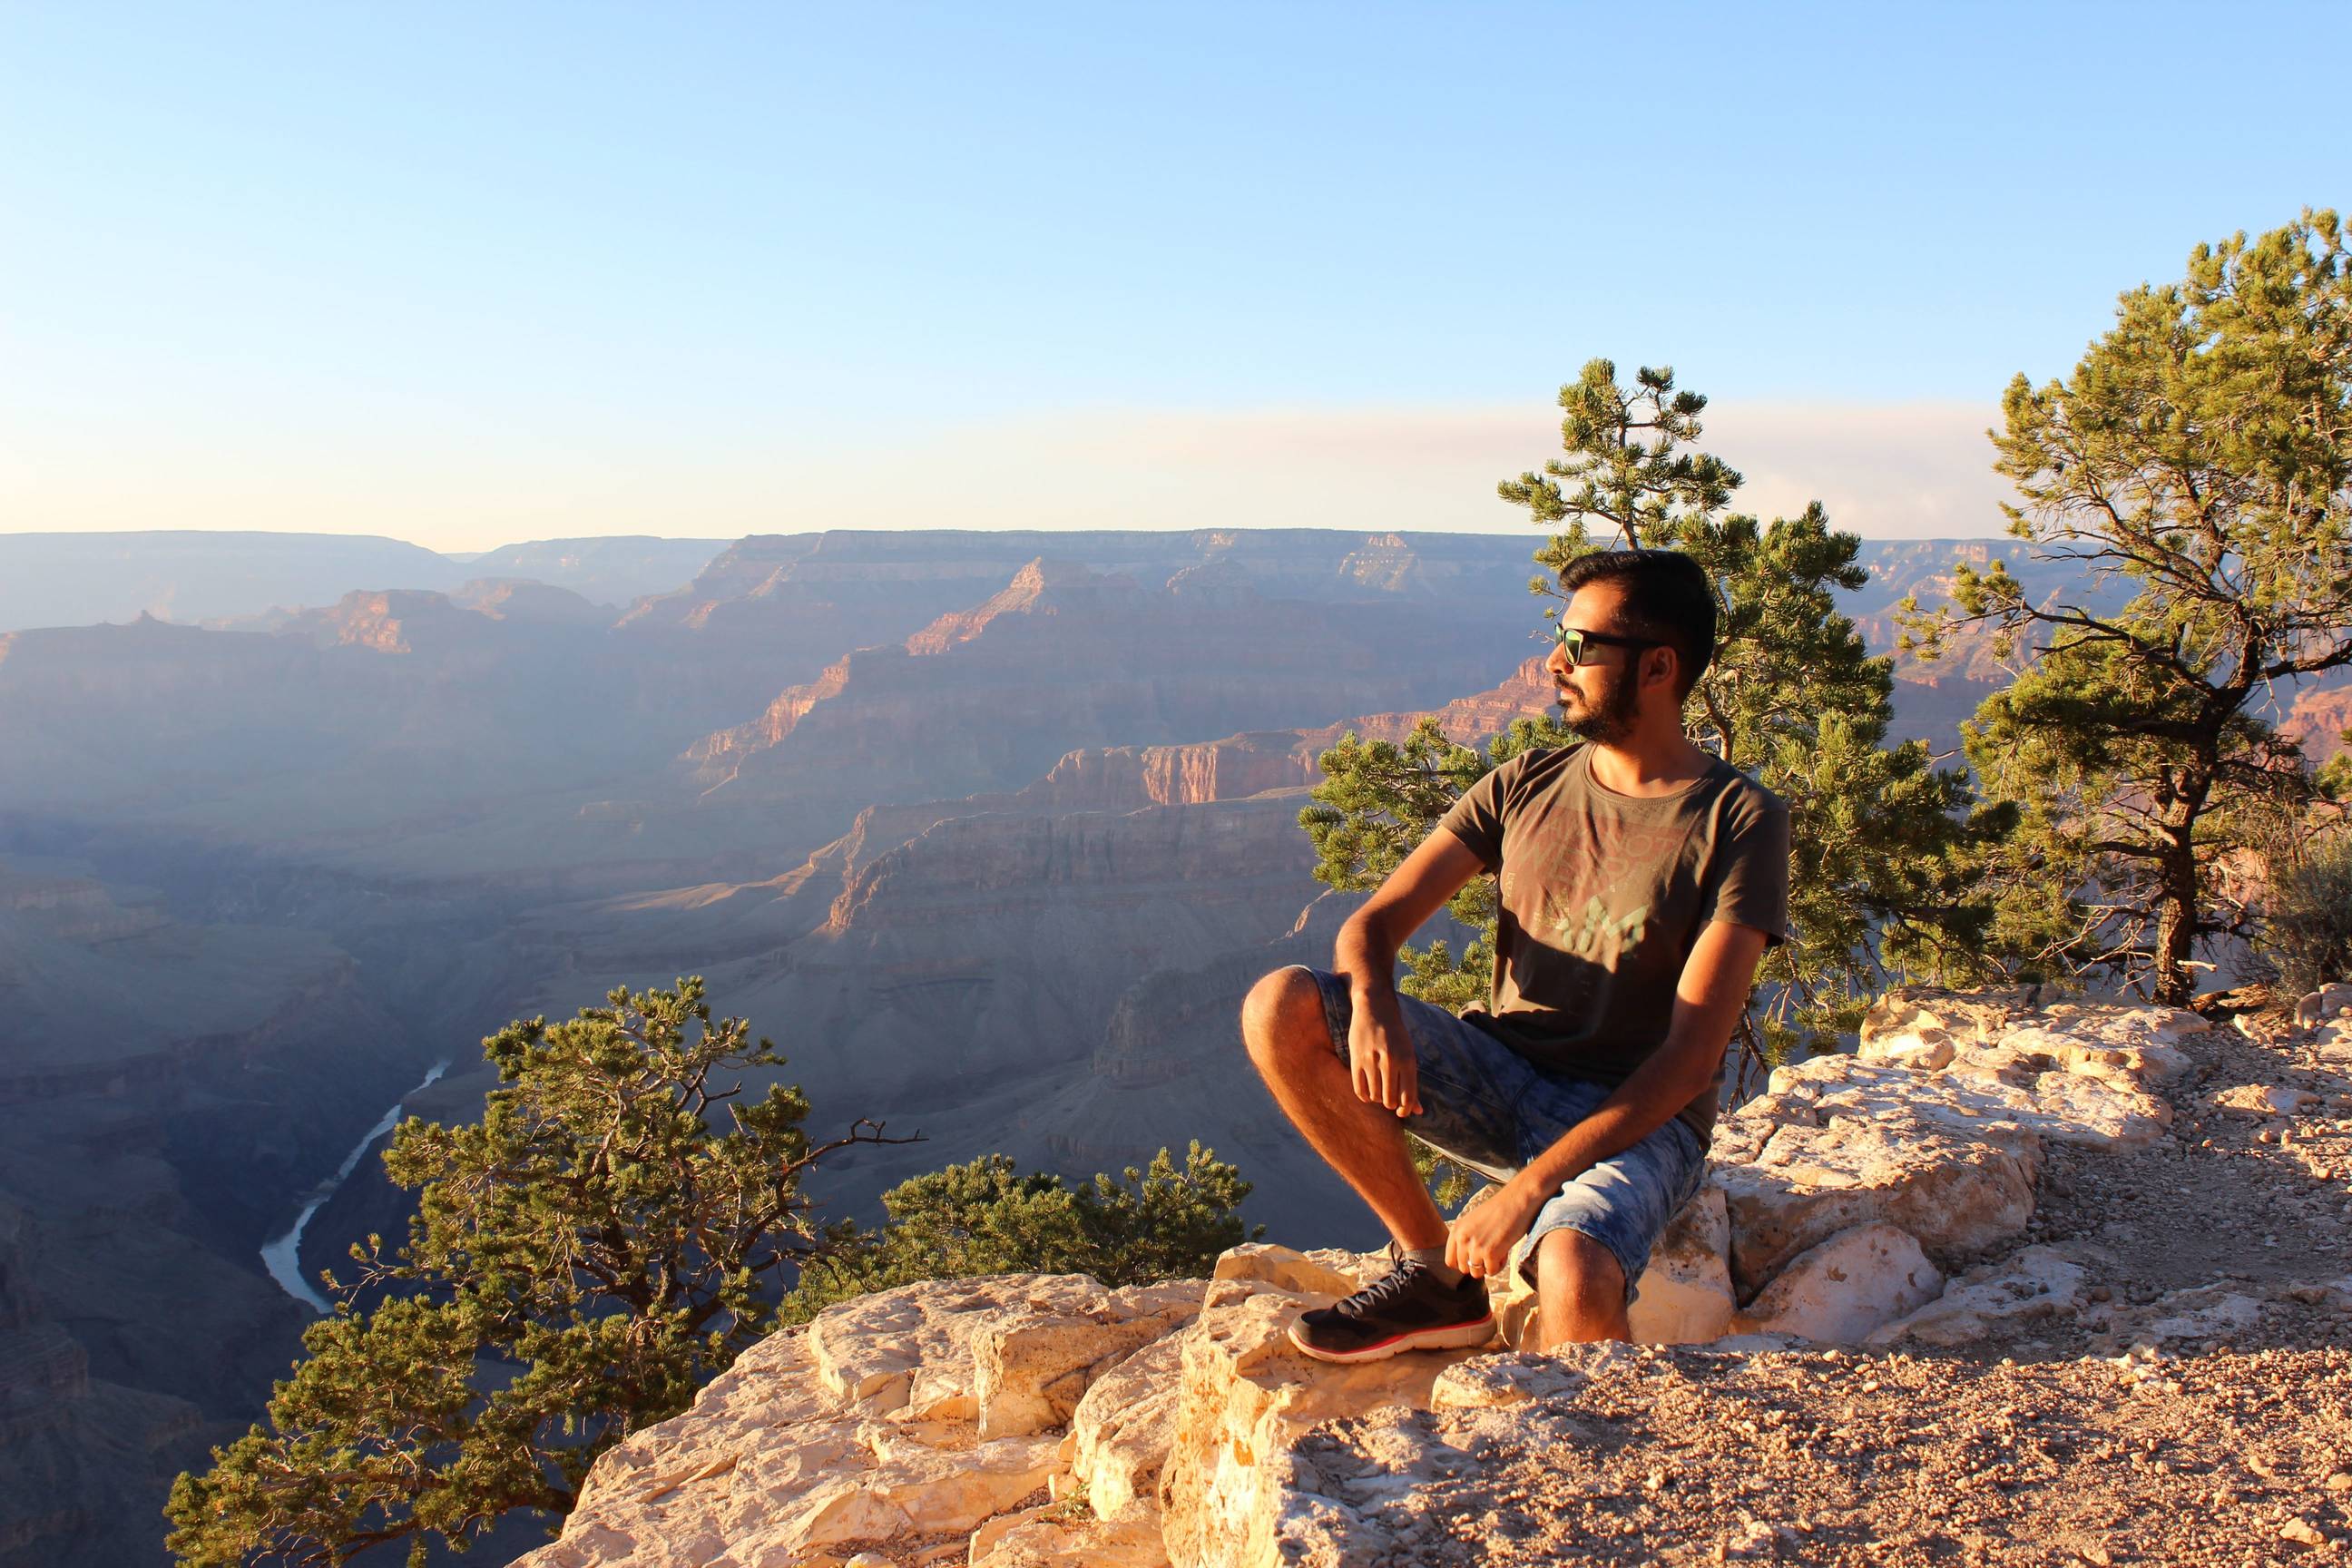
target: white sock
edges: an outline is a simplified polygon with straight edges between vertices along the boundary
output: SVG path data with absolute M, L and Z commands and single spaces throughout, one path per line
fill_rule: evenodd
M 1400 1258 L 1420 1264 L 1441 1284 L 1449 1287 L 1459 1285 L 1466 1276 L 1446 1263 L 1444 1246 L 1415 1249 L 1400 1248 Z

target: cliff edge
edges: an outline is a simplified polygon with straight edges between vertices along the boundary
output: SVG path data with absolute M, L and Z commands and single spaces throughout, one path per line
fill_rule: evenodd
M 1083 1277 L 1012 1277 L 915 1285 L 845 1303 L 755 1348 L 678 1418 L 636 1435 L 601 1458 L 559 1542 L 522 1558 L 518 1568 L 1111 1565 L 1115 1568 L 1767 1559 L 1842 1563 L 2242 1562 L 2340 1554 L 2352 1532 L 2352 1258 L 2347 1258 L 2345 1183 L 2352 1174 L 2352 986 L 2309 999 L 2294 1023 L 2214 1029 L 2187 1012 L 2000 993 L 1894 992 L 1871 1011 L 1857 1054 L 1794 1064 L 1718 1127 L 1710 1184 L 1677 1221 L 1643 1279 L 1633 1344 L 1515 1350 L 1529 1303 L 1505 1300 L 1500 1340 L 1486 1349 L 1334 1368 L 1297 1357 L 1283 1333 L 1293 1314 L 1353 1289 L 1381 1260 L 1255 1245 L 1226 1253 L 1210 1279 L 1114 1291 Z

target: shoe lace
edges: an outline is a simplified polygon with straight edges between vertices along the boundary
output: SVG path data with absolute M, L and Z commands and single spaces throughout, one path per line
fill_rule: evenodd
M 1426 1272 L 1426 1265 L 1403 1254 L 1392 1244 L 1389 1251 L 1391 1269 L 1380 1279 L 1356 1292 L 1337 1304 L 1338 1310 L 1351 1317 L 1360 1317 L 1381 1309 L 1413 1288 L 1419 1278 Z

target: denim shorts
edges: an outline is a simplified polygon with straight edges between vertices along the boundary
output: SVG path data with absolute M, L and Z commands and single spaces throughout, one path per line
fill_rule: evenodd
M 1403 1018 L 1413 1047 L 1422 1113 L 1402 1119 L 1406 1131 L 1442 1153 L 1497 1183 L 1507 1180 L 1600 1107 L 1612 1090 L 1608 1085 L 1543 1072 L 1484 1029 L 1431 1004 L 1400 995 Z M 1676 1213 L 1696 1194 L 1705 1176 L 1706 1148 L 1694 1130 L 1675 1117 L 1630 1148 L 1575 1175 L 1540 1210 L 1520 1251 L 1522 1275 L 1535 1285 L 1536 1247 L 1544 1236 L 1557 1227 L 1570 1229 L 1604 1246 L 1622 1266 L 1630 1302 L 1656 1241 Z M 1319 990 L 1334 1050 L 1347 1061 L 1353 1002 L 1345 978 L 1309 968 Z

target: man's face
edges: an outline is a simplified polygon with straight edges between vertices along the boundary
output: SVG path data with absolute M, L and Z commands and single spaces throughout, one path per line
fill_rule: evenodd
M 1571 731 L 1596 744 L 1620 743 L 1633 734 L 1639 709 L 1640 692 L 1634 667 L 1644 649 L 1608 645 L 1599 648 L 1599 663 L 1570 665 L 1564 648 L 1556 643 L 1546 666 L 1552 675 L 1565 723 Z M 1621 586 L 1602 581 L 1580 587 L 1559 614 L 1560 626 L 1614 636 L 1632 635 L 1620 620 Z

